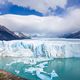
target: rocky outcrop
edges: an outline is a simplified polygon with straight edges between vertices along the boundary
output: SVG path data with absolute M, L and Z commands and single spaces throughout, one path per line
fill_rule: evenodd
M 0 71 L 0 80 L 27 80 L 29 79 L 25 79 L 14 75 L 8 72 L 1 70 Z

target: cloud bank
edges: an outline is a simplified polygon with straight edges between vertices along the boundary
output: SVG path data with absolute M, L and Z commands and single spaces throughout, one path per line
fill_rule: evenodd
M 41 17 L 32 15 L 28 16 L 15 15 L 9 14 L 4 15 L 0 15 L 0 25 L 3 25 L 10 29 L 14 31 L 17 31 L 29 33 L 57 33 L 61 34 L 59 33 L 64 33 L 73 31 L 80 30 L 80 9 L 78 9 L 70 10 L 72 9 L 68 10 L 68 14 L 64 17 L 54 16 Z
M 44 14 L 48 14 L 50 11 L 50 9 L 48 8 L 56 9 L 57 5 L 58 6 L 62 8 L 66 8 L 65 7 L 67 3 L 67 0 L 9 0 L 7 1 L 15 5 L 16 5 L 27 8 L 33 9 L 39 12 Z

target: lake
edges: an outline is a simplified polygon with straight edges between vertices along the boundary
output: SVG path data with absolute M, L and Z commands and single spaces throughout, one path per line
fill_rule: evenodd
M 4 57 L 0 57 L 0 69 L 2 69 L 12 73 L 21 77 L 23 77 L 27 79 L 34 80 L 42 80 L 42 79 L 46 80 L 44 79 L 49 80 L 80 80 L 80 58 L 73 58 L 61 59 L 57 58 L 59 59 L 53 59 L 49 60 L 45 58 L 45 60 L 40 61 L 39 62 L 37 58 L 30 59 L 24 58 L 18 58 Z M 42 59 L 44 58 L 39 58 Z

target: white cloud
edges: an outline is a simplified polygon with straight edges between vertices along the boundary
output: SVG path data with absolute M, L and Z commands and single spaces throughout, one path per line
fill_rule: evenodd
M 0 0 L 0 7 L 2 5 L 6 5 L 7 1 L 8 0 Z
M 67 3 L 67 0 L 8 0 L 8 2 L 12 2 L 11 3 L 19 6 L 26 7 L 26 8 L 29 7 L 31 9 L 33 9 L 44 14 L 48 13 L 49 10 L 47 9 L 51 8 L 56 9 L 56 6 L 58 6 L 62 8 L 66 8 L 65 7 Z
M 75 30 L 80 30 L 80 9 L 74 9 L 76 10 L 72 10 L 68 11 L 68 15 L 64 17 L 54 16 L 41 17 L 32 15 L 28 16 L 14 15 L 9 14 L 5 15 L 0 15 L 0 24 L 5 26 L 10 29 L 16 31 L 26 32 L 33 33 L 52 33 L 57 32 L 58 33 L 67 32 Z
M 0 4 L 3 4 L 1 5 L 5 4 L 5 1 L 4 0 L 0 0 Z

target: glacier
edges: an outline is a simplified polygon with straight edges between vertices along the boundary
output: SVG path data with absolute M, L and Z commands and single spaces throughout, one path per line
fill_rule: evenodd
M 14 40 L 10 41 L 0 41 L 0 56 L 6 57 L 4 56 L 19 57 L 29 57 L 27 58 L 32 57 L 36 57 L 34 58 L 40 57 L 55 58 L 63 58 L 76 57 L 80 57 L 80 40 L 76 41 L 69 41 L 65 40 L 61 41 L 57 40 L 59 41 L 55 40 L 56 41 L 52 40 L 51 41 L 49 40 Z

